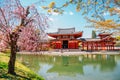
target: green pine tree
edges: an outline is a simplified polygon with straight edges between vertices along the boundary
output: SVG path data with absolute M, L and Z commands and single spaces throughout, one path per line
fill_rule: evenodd
M 96 33 L 93 29 L 92 34 L 92 38 L 96 38 Z

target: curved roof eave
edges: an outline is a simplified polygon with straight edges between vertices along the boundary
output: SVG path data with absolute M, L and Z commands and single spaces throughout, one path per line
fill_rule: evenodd
M 49 36 L 56 38 L 57 36 L 64 35 L 71 35 L 75 36 L 75 38 L 81 37 L 83 32 L 77 32 L 69 34 L 64 34 L 52 33 L 48 33 Z

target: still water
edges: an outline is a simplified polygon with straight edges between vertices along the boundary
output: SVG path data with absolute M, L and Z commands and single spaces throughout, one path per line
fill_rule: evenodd
M 120 55 L 91 55 L 85 54 L 87 55 L 73 56 L 50 56 L 32 55 L 19 55 L 17 56 L 17 60 L 18 60 L 28 67 L 32 70 L 36 72 L 38 74 L 44 77 L 45 79 L 46 80 L 120 80 Z

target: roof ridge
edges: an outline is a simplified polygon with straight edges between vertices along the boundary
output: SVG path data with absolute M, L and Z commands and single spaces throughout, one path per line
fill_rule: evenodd
M 66 30 L 67 29 L 75 29 L 75 27 L 71 27 L 73 28 L 58 28 L 58 30 L 61 29 L 65 30 L 64 29 Z

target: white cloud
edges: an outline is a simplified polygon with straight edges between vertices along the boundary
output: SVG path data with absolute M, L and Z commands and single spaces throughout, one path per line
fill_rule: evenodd
M 69 14 L 70 15 L 74 15 L 74 13 L 70 11 Z
M 53 18 L 49 18 L 49 20 L 53 22 L 55 20 Z
M 59 15 L 59 13 L 53 12 L 50 13 L 55 16 Z
M 111 14 L 108 12 L 104 12 L 103 15 L 106 16 Z
M 120 10 L 120 7 L 115 8 L 118 10 Z

